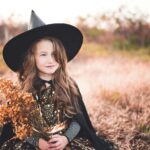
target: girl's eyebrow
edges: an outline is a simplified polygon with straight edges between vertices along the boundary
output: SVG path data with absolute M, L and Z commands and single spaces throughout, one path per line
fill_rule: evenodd
M 39 54 L 44 53 L 48 53 L 48 51 L 46 50 L 40 50 L 42 51 L 39 50 L 38 52 Z M 55 53 L 53 52 L 55 51 L 51 51 L 51 54 Z
M 48 52 L 46 51 L 40 51 L 36 54 L 48 54 Z M 55 54 L 54 53 L 54 52 L 55 51 L 51 52 L 51 55 Z
M 45 51 L 41 51 L 38 53 L 48 53 Z

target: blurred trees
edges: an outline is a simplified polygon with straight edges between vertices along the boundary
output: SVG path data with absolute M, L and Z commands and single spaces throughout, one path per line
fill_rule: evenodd
M 23 31 L 27 30 L 27 25 L 26 23 L 16 22 L 13 20 L 11 16 L 6 20 L 0 20 L 0 34 L 1 32 L 0 37 L 0 45 L 2 46 L 10 39 L 14 36 L 19 34 L 20 33 L 25 32 Z
M 84 34 L 88 42 L 94 41 L 107 46 L 112 46 L 116 48 L 123 49 L 136 49 L 146 47 L 150 47 L 150 22 L 148 22 L 149 16 L 138 11 L 137 12 L 137 13 L 130 12 L 126 7 L 122 6 L 116 12 L 108 13 L 92 17 L 93 16 L 87 16 L 87 18 L 80 17 L 78 22 L 78 26 L 80 27 Z M 91 20 L 93 24 L 89 28 L 89 24 L 90 24 L 87 20 Z
M 149 47 L 150 45 L 150 22 L 148 22 L 149 16 L 145 14 L 139 13 L 140 12 L 134 13 L 128 12 L 128 16 L 125 16 L 124 14 L 125 8 L 121 9 L 121 7 L 118 12 L 120 13 L 121 17 L 119 17 L 115 16 L 114 18 L 117 25 L 117 27 L 114 31 L 114 35 L 119 36 L 116 41 L 116 45 L 118 43 L 119 48 L 124 48 L 128 49 L 133 48 L 145 47 Z

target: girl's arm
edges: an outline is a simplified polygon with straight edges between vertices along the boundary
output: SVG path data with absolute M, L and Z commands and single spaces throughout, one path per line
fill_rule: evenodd
M 3 128 L 3 125 L 0 124 L 0 136 L 1 136 Z
M 68 142 L 70 142 L 76 137 L 80 130 L 80 126 L 79 123 L 74 120 L 72 120 L 69 126 L 69 127 L 64 134 L 64 136 L 66 136 L 68 140 Z
M 39 140 L 40 138 L 36 136 L 32 136 L 28 137 L 24 140 L 29 143 L 35 147 L 38 147 L 39 145 Z
M 10 121 L 9 123 L 8 123 L 3 126 L 1 125 L 0 129 L 1 127 L 0 131 L 1 129 L 0 136 L 0 146 L 5 142 L 14 136 L 15 136 L 15 133 L 13 131 L 13 127 Z

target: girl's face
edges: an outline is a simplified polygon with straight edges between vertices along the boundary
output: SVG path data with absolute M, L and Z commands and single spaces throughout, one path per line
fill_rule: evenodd
M 35 56 L 35 60 L 36 66 L 38 70 L 38 75 L 43 79 L 48 80 L 52 79 L 52 77 L 56 70 L 58 69 L 59 65 L 56 61 L 53 54 L 54 49 L 53 46 L 52 42 L 51 42 L 48 40 L 43 40 L 39 41 L 36 45 Z

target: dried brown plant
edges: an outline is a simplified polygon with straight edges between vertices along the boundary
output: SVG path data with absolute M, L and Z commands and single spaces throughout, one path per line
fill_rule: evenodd
M 32 134 L 32 126 L 30 118 L 32 118 L 34 114 L 38 111 L 38 107 L 37 109 L 35 101 L 33 98 L 31 93 L 24 92 L 20 90 L 19 86 L 18 86 L 11 81 L 10 80 L 2 79 L 1 77 L 0 82 L 0 93 L 1 97 L 0 102 L 1 100 L 0 111 L 0 124 L 2 125 L 10 121 L 11 121 L 14 126 L 16 134 L 17 137 L 21 139 Z

